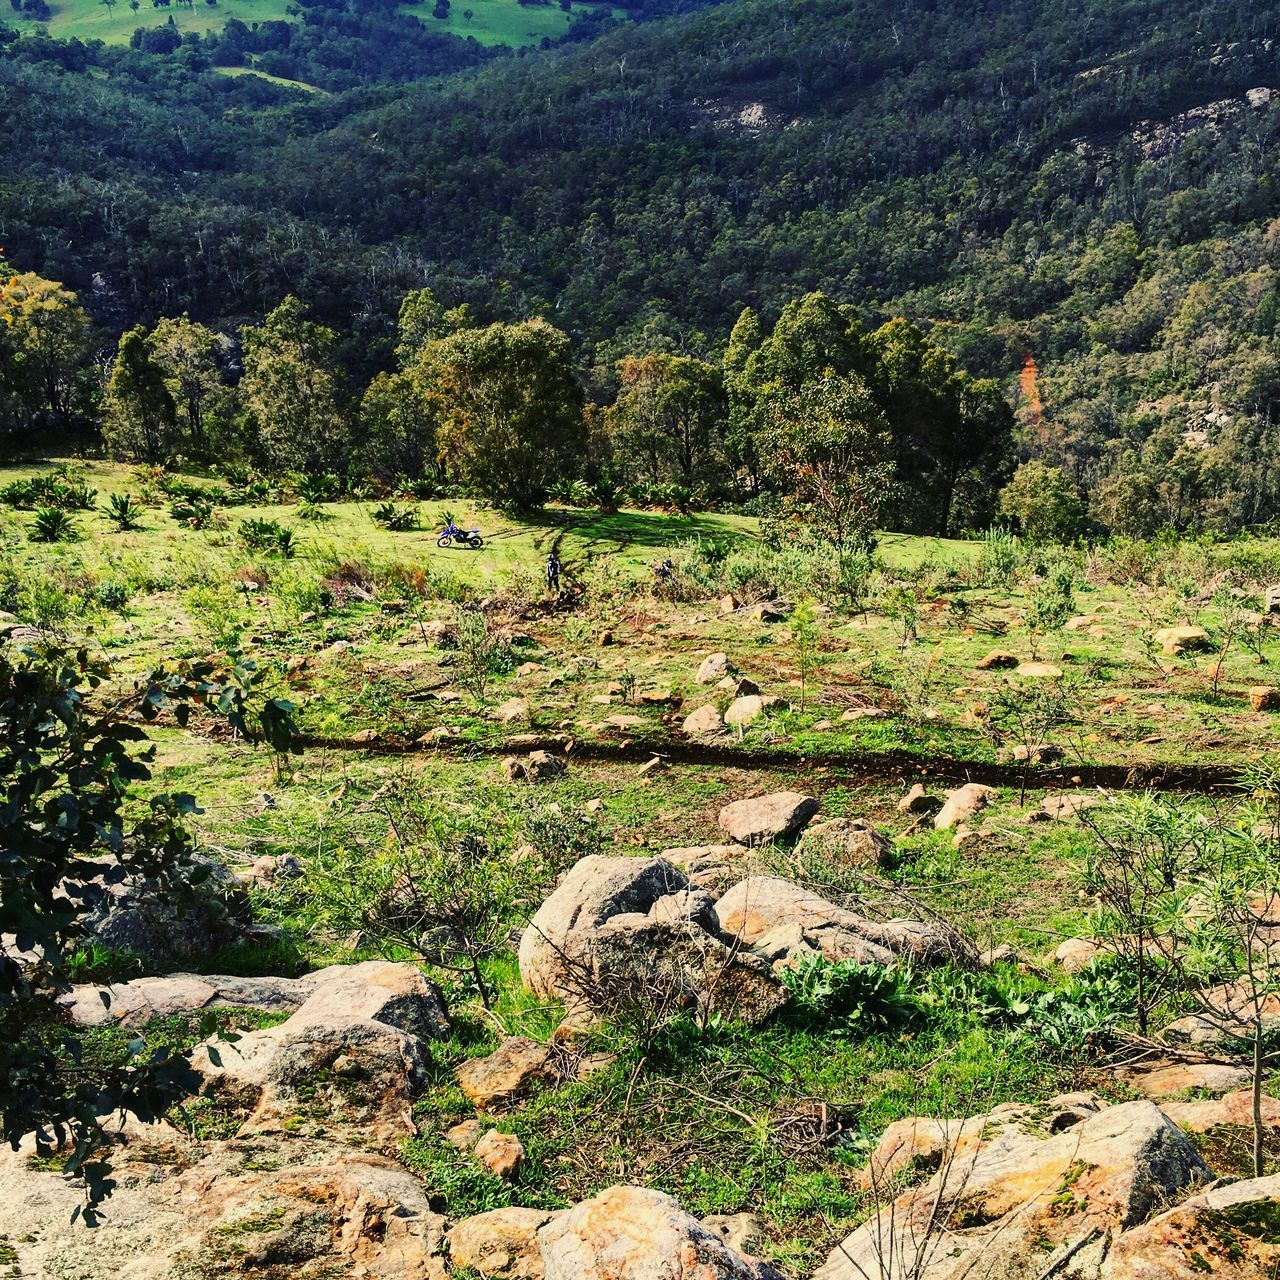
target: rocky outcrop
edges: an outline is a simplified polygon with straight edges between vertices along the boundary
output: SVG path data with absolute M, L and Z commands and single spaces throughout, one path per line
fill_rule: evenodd
M 495 1280 L 540 1280 L 544 1271 L 537 1233 L 557 1215 L 549 1211 L 527 1208 L 512 1207 L 497 1209 L 465 1219 L 452 1227 L 447 1236 L 450 1258 L 455 1268 L 462 1267 Z
M 641 1000 L 652 1009 L 670 1011 L 702 1003 L 753 1022 L 769 1015 L 786 1001 L 785 991 L 764 964 L 752 957 L 736 955 L 712 930 L 715 923 L 709 896 L 692 888 L 683 872 L 666 860 L 591 856 L 580 860 L 535 915 L 520 939 L 519 960 L 525 987 L 540 996 L 564 999 L 573 1015 L 623 1008 Z
M 682 1211 L 675 1199 L 656 1191 L 626 1186 L 611 1188 L 561 1214 L 539 1230 L 538 1237 L 546 1280 L 782 1280 L 778 1273 L 769 1265 L 736 1252 L 725 1243 L 723 1236 Z
M 751 876 L 731 888 L 715 905 L 719 932 L 773 963 L 787 963 L 807 951 L 816 952 L 833 961 L 851 959 L 863 963 L 889 964 L 903 957 L 924 964 L 951 962 L 976 964 L 976 957 L 967 943 L 947 927 L 907 920 L 873 921 L 832 903 L 813 892 L 780 877 Z
M 276 1026 L 243 1033 L 233 1040 L 215 1037 L 196 1047 L 188 1057 L 203 1091 L 244 1114 L 243 1132 L 272 1127 L 294 1116 L 324 1117 L 329 1125 L 386 1140 L 413 1133 L 410 1103 L 425 1082 L 429 1059 L 428 1040 L 447 1033 L 448 1022 L 438 990 L 413 966 L 371 961 L 337 969 L 288 1020 Z
M 815 798 L 794 792 L 781 792 L 763 796 L 749 798 L 730 803 L 721 809 L 718 816 L 718 824 L 735 842 L 745 845 L 757 845 L 784 838 L 797 832 L 817 813 L 819 806 Z
M 169 1280 L 178 1275 L 338 1275 L 369 1280 L 446 1280 L 443 1252 L 444 1219 L 432 1210 L 420 1180 L 389 1158 L 307 1138 L 260 1138 L 200 1144 L 132 1143 L 128 1159 L 117 1157 L 114 1175 L 117 1184 L 99 1225 L 91 1231 L 74 1215 L 83 1202 L 83 1189 L 55 1172 L 37 1172 L 27 1167 L 27 1153 L 0 1152 L 0 1235 L 13 1259 L 15 1274 L 97 1280 Z
M 1166 1204 L 1214 1176 L 1187 1139 L 1152 1102 L 1132 1102 L 1067 1118 L 1063 1130 L 1047 1136 L 1032 1108 L 985 1116 L 982 1125 L 961 1124 L 937 1157 L 938 1170 L 928 1182 L 901 1195 L 843 1241 L 816 1274 L 815 1280 L 862 1280 L 867 1276 L 910 1277 L 914 1280 L 955 1280 L 976 1274 L 1014 1278 L 1061 1274 L 1095 1278 L 1111 1238 L 1143 1223 Z

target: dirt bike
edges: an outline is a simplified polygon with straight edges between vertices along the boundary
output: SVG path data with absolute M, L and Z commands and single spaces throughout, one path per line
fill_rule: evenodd
M 442 530 L 436 544 L 443 549 L 455 544 L 477 550 L 482 548 L 483 540 L 478 530 L 462 530 L 451 524 Z

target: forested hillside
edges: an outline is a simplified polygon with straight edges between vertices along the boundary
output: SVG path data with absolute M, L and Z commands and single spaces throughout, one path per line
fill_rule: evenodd
M 1023 408 L 1024 450 L 1065 466 L 1117 528 L 1128 510 L 1147 511 L 1139 527 L 1192 513 L 1236 526 L 1276 514 L 1274 403 L 1280 393 L 1274 272 L 1280 199 L 1273 157 L 1280 124 L 1275 12 L 1242 2 L 1004 5 L 948 1 L 890 9 L 860 0 L 735 0 L 717 7 L 435 80 L 321 97 L 211 71 L 208 50 L 189 43 L 164 56 L 21 39 L 0 65 L 0 125 L 7 177 L 0 198 L 0 230 L 10 262 L 65 282 L 110 329 L 183 312 L 222 328 L 261 316 L 291 291 L 344 334 L 347 363 L 364 375 L 389 364 L 395 311 L 402 294 L 425 281 L 448 304 L 468 302 L 482 320 L 543 314 L 576 339 L 582 369 L 655 348 L 718 354 L 744 305 L 771 319 L 789 299 L 820 287 L 873 323 L 901 314 L 921 323 L 974 374 L 1002 377 Z

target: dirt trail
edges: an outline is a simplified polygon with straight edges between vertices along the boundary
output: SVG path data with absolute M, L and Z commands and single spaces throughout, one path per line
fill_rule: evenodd
M 666 742 L 573 742 L 570 759 L 607 763 L 642 763 L 657 755 L 672 765 L 695 765 L 751 771 L 799 772 L 820 770 L 829 781 L 872 782 L 879 780 L 900 783 L 926 779 L 955 784 L 973 781 L 1008 788 L 1053 789 L 1155 790 L 1193 794 L 1223 794 L 1240 789 L 1242 773 L 1234 766 L 1205 764 L 1063 765 L 1055 767 L 1035 767 L 942 757 L 923 760 L 904 751 L 799 753 L 777 749 L 745 751 L 731 744 L 670 741 Z M 540 749 L 563 752 L 567 741 L 562 735 L 522 736 L 517 744 L 499 743 L 488 745 L 444 741 L 426 744 L 390 739 L 357 743 L 345 738 L 304 735 L 302 746 L 392 756 L 419 754 L 466 755 L 478 758 L 518 754 Z

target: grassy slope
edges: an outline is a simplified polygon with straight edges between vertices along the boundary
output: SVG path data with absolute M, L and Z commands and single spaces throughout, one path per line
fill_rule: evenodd
M 288 0 L 219 0 L 215 7 L 200 0 L 189 10 L 176 2 L 167 9 L 155 9 L 149 0 L 143 0 L 137 13 L 123 0 L 109 8 L 99 0 L 50 0 L 53 17 L 47 24 L 37 24 L 10 13 L 5 20 L 15 22 L 21 30 L 46 26 L 50 34 L 60 39 L 99 39 L 110 44 L 127 44 L 136 28 L 166 26 L 170 17 L 183 35 L 221 29 L 229 19 L 237 18 L 248 24 L 271 20 L 290 20 Z M 575 15 L 597 7 L 579 3 L 573 5 L 572 12 L 563 11 L 558 4 L 522 6 L 515 0 L 459 0 L 445 20 L 434 20 L 428 0 L 402 6 L 401 11 L 422 19 L 430 29 L 475 39 L 486 45 L 508 45 L 514 48 L 537 44 L 545 37 L 555 39 L 564 35 Z M 473 12 L 470 22 L 462 16 L 467 9 Z

